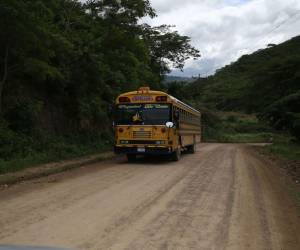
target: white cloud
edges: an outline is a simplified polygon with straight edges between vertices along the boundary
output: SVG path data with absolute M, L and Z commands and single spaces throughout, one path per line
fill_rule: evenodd
M 174 24 L 179 32 L 192 38 L 192 44 L 201 51 L 202 57 L 199 61 L 188 61 L 183 73 L 175 70 L 172 74 L 181 75 L 186 75 L 211 74 L 217 69 L 235 60 L 239 57 L 244 54 L 250 53 L 271 43 L 280 43 L 292 37 L 300 34 L 300 0 L 191 0 L 150 0 L 158 15 L 155 19 L 145 19 L 150 25 L 170 24 Z

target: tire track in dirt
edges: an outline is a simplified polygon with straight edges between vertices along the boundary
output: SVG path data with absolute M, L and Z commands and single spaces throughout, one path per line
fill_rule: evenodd
M 119 218 L 111 225 L 107 228 L 105 228 L 105 233 L 101 237 L 102 244 L 101 245 L 101 249 L 113 249 L 113 246 L 117 239 L 123 232 L 128 230 L 128 227 L 134 227 L 134 224 L 137 223 L 143 224 L 144 222 L 140 223 L 141 218 L 147 214 L 151 210 L 154 205 L 160 204 L 160 199 L 162 199 L 168 192 L 172 192 L 172 189 L 178 185 L 186 176 L 191 174 L 190 172 L 194 171 L 194 168 L 197 167 L 198 158 L 194 159 L 191 159 L 189 163 L 184 166 L 174 177 L 169 183 L 165 183 L 163 187 L 155 192 L 152 196 L 148 197 L 140 204 L 132 209 L 129 214 L 127 212 Z M 97 244 L 98 238 L 93 243 L 93 239 L 91 238 L 88 244 L 84 244 L 80 246 L 82 249 L 87 248 L 96 249 L 100 249 Z M 204 161 L 200 164 L 204 166 L 206 162 L 212 158 L 213 152 L 206 152 L 201 150 L 199 153 L 203 152 L 203 155 L 201 157 Z M 172 166 L 175 168 L 180 164 L 180 162 Z M 127 240 L 128 236 L 122 236 Z M 173 171 L 178 171 L 178 168 Z M 134 248 L 129 247 L 130 250 Z M 128 233 L 132 235 L 132 232 Z
M 228 249 L 232 250 L 249 249 L 277 249 L 298 250 L 300 243 L 300 220 L 295 207 L 289 198 L 284 186 L 280 182 L 279 175 L 272 171 L 271 163 L 257 156 L 248 146 L 241 144 L 200 144 L 196 153 L 192 155 L 187 154 L 178 162 L 146 158 L 133 163 L 128 163 L 124 160 L 112 160 L 50 177 L 28 182 L 0 192 L 0 244 L 44 245 L 74 249 L 109 249 L 113 250 L 124 249 L 202 249 Z
M 228 152 L 223 152 L 221 149 L 218 154 L 210 154 L 202 158 L 199 156 L 195 158 L 190 170 L 180 181 L 177 187 L 178 191 L 173 195 L 163 201 L 166 205 L 156 204 L 152 205 L 161 207 L 161 209 L 152 208 L 155 212 L 154 217 L 146 219 L 141 218 L 136 224 L 140 224 L 136 230 L 139 232 L 134 239 L 132 236 L 133 232 L 128 233 L 123 236 L 123 242 L 118 245 L 122 245 L 131 241 L 125 249 L 185 249 L 185 237 L 189 238 L 192 235 L 193 240 L 188 249 L 198 249 L 202 247 L 199 237 L 191 232 L 191 225 L 193 221 L 198 214 L 194 212 L 195 209 L 199 211 L 204 210 L 206 205 L 210 203 L 216 204 L 218 197 L 211 197 L 205 193 L 209 193 L 208 186 L 212 185 L 214 176 L 218 170 L 218 166 L 222 166 L 221 163 L 226 161 Z M 214 229 L 219 228 L 216 238 L 219 245 L 226 241 L 226 234 L 221 228 L 226 227 L 227 218 L 222 217 L 221 221 L 217 222 Z M 226 204 L 225 217 L 230 215 L 232 200 Z M 119 249 L 113 245 L 111 246 L 105 246 L 103 249 L 107 248 L 112 249 Z M 230 157 L 229 164 L 231 163 L 233 154 L 229 153 Z M 233 185 L 233 178 L 230 187 Z M 212 240 L 215 245 L 215 239 Z M 182 186 L 179 190 L 178 186 Z M 169 241 L 173 244 L 168 244 Z

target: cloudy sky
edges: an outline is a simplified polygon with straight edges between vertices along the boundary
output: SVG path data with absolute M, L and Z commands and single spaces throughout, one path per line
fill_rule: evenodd
M 280 43 L 292 37 L 300 34 L 300 0 L 150 0 L 158 15 L 156 19 L 145 19 L 145 21 L 152 25 L 169 24 L 174 24 L 179 32 L 192 38 L 192 44 L 201 51 L 202 56 L 200 60 L 187 62 L 184 72 L 173 70 L 172 75 L 189 76 L 201 74 L 202 76 L 213 74 L 215 70 L 239 58 L 241 55 L 250 53 L 258 49 L 263 48 L 270 43 Z

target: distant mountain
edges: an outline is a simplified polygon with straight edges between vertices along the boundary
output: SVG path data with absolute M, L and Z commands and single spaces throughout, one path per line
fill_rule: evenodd
M 197 108 L 201 110 L 208 108 L 213 110 L 234 111 L 255 114 L 261 119 L 267 122 L 277 130 L 288 131 L 300 141 L 300 35 L 278 45 L 273 44 L 269 44 L 268 48 L 259 50 L 251 54 L 243 56 L 236 61 L 218 70 L 215 75 L 205 78 L 198 78 L 191 82 L 174 82 L 167 85 L 169 93 L 188 103 L 192 103 Z
M 184 77 L 169 75 L 167 75 L 164 80 L 164 83 L 177 82 L 191 82 L 196 80 L 196 78 L 190 77 Z
M 206 79 L 199 79 L 187 85 L 181 86 L 182 90 L 177 89 L 177 93 L 186 93 L 185 99 L 204 104 L 208 107 L 215 109 L 230 111 L 238 111 L 259 114 L 260 117 L 268 121 L 274 128 L 282 130 L 287 130 L 300 139 L 300 36 L 298 36 L 278 45 L 271 44 L 265 49 L 261 49 L 249 55 L 244 55 L 237 61 L 218 70 L 216 74 Z
M 205 84 L 194 84 L 202 87 L 196 92 L 202 100 L 215 103 L 217 109 L 236 110 L 251 112 L 259 112 L 263 110 L 269 105 L 281 98 L 294 93 L 300 90 L 300 36 L 298 36 L 278 45 L 273 45 L 265 49 L 261 49 L 249 55 L 244 55 L 237 61 L 218 70 L 216 74 L 208 79 Z

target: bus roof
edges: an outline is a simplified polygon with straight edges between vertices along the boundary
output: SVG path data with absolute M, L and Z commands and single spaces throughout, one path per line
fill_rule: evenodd
M 149 90 L 151 89 L 147 87 L 141 87 L 139 90 L 135 91 L 127 92 L 120 95 L 118 97 L 116 100 L 117 104 L 118 103 L 118 99 L 121 97 L 136 95 L 146 94 L 155 95 L 165 95 L 169 97 L 170 100 L 171 98 L 172 103 L 180 104 L 178 105 L 181 106 L 187 109 L 200 115 L 200 111 L 199 111 L 195 109 L 189 105 L 170 95 L 164 92 L 160 91 Z

